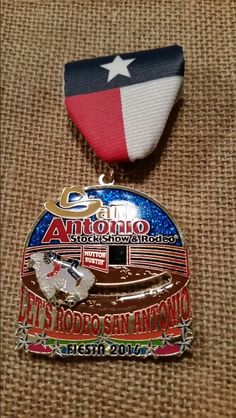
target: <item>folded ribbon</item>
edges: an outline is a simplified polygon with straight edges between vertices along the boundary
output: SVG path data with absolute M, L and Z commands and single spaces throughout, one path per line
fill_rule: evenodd
M 87 140 L 99 158 L 109 163 L 133 161 L 144 158 L 156 148 L 163 131 L 172 108 L 177 98 L 184 77 L 184 59 L 181 47 L 176 45 L 163 48 L 109 56 L 72 62 L 65 65 L 64 77 L 65 95 L 65 105 L 69 116 Z

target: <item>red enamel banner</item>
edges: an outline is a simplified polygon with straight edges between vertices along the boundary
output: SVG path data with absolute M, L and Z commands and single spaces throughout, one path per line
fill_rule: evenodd
M 83 251 L 82 261 L 82 265 L 89 268 L 100 271 L 108 272 L 108 247 L 104 247 L 104 246 L 100 248 L 98 246 L 97 248 L 84 246 Z

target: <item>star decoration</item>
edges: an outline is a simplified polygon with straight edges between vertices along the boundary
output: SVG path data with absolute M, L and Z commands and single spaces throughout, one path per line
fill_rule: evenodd
M 109 82 L 118 75 L 120 74 L 121 75 L 131 78 L 131 76 L 127 67 L 135 60 L 135 58 L 131 59 L 122 59 L 118 54 L 111 63 L 101 65 L 99 66 L 109 71 L 107 82 Z
M 54 344 L 50 346 L 52 350 L 51 355 L 52 357 L 56 355 L 58 355 L 62 357 L 63 355 L 62 351 L 61 353 L 61 348 L 60 344 L 56 339 Z
M 146 356 L 153 355 L 151 356 L 155 355 L 155 352 L 156 346 L 154 346 L 152 340 L 149 340 L 148 344 L 146 348 L 145 356 Z
M 27 339 L 27 335 L 24 335 L 18 339 L 18 342 L 15 348 L 17 350 L 24 350 L 26 353 L 28 350 L 28 345 L 29 345 L 27 341 L 28 341 Z
M 192 333 L 192 330 L 190 326 L 191 324 L 191 320 L 186 321 L 183 319 L 181 319 L 181 321 L 178 325 L 179 328 L 181 328 L 182 335 L 184 336 L 188 333 Z
M 46 346 L 46 342 L 49 338 L 46 335 L 45 329 L 42 333 L 43 334 L 36 334 L 36 344 L 43 344 L 41 345 Z
M 18 326 L 17 330 L 16 331 L 16 335 L 28 334 L 28 331 L 31 327 L 32 326 L 28 325 L 26 319 L 22 322 L 18 322 L 17 326 Z
M 187 338 L 183 337 L 181 341 L 177 341 L 176 344 L 178 344 L 180 347 L 180 352 L 181 354 L 187 350 L 191 349 L 190 348 L 191 343 L 193 338 L 191 337 L 185 337 Z
M 162 335 L 163 336 L 159 339 L 161 343 L 161 347 L 163 347 L 167 345 L 170 345 L 172 340 L 172 335 L 167 335 L 167 334 L 163 332 Z
M 98 344 L 108 344 L 109 342 L 109 340 L 105 334 L 101 333 L 98 337 L 98 341 L 97 339 Z
M 102 332 L 98 337 L 97 341 L 95 342 L 98 344 L 102 344 L 104 346 L 105 352 L 106 354 L 110 354 L 110 346 L 111 344 L 108 337 Z

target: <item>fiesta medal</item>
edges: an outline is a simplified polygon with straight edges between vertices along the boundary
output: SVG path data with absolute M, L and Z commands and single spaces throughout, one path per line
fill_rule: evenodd
M 96 356 L 152 357 L 156 359 L 179 355 L 188 350 L 192 340 L 190 301 L 187 286 L 189 279 L 188 253 L 181 231 L 165 208 L 153 199 L 140 192 L 111 183 L 105 184 L 102 175 L 97 186 L 70 186 L 63 189 L 59 199 L 47 201 L 42 212 L 29 233 L 23 253 L 21 275 L 22 281 L 20 307 L 17 332 L 17 347 L 28 352 L 50 355 L 87 357 Z M 70 63 L 65 66 L 65 103 L 69 114 L 100 158 L 107 162 L 133 161 L 145 157 L 156 147 L 182 83 L 184 63 L 181 47 L 176 46 L 157 50 L 139 52 Z

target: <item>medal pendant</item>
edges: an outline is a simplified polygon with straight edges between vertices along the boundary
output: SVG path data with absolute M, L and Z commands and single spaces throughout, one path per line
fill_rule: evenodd
M 181 231 L 166 210 L 157 202 L 142 193 L 128 188 L 109 184 L 84 188 L 72 186 L 64 188 L 59 201 L 46 201 L 44 211 L 38 218 L 28 236 L 23 253 L 21 277 L 22 281 L 20 308 L 17 332 L 17 348 L 33 353 L 49 355 L 86 357 L 90 356 L 131 357 L 152 357 L 156 359 L 181 354 L 188 349 L 192 340 L 190 303 L 187 287 L 189 279 L 188 254 Z

